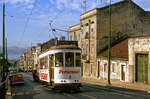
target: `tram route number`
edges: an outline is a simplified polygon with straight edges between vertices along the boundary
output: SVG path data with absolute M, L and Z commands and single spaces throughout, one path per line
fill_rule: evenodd
M 40 73 L 40 78 L 44 80 L 48 80 L 48 74 L 44 73 Z

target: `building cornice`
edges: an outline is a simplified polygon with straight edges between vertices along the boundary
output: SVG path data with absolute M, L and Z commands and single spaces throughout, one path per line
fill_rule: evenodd
M 91 10 L 81 15 L 80 16 L 80 20 L 81 20 L 85 19 L 89 17 L 97 14 L 97 8 L 92 10 Z
M 76 30 L 80 30 L 81 27 L 80 24 L 79 24 L 69 27 L 69 31 L 71 32 Z

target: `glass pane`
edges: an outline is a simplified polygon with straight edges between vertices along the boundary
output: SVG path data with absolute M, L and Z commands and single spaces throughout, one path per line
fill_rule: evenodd
M 40 61 L 40 69 L 47 69 L 48 67 L 48 61 L 47 57 L 43 57 L 45 58 L 41 58 Z
M 53 66 L 54 66 L 54 55 L 50 55 L 49 58 L 49 63 L 50 67 Z
M 55 63 L 56 65 L 54 66 L 63 66 L 64 62 L 63 64 L 63 53 L 56 53 L 55 56 Z
M 66 60 L 65 65 L 68 66 L 74 66 L 74 53 L 69 52 L 65 54 L 65 58 Z
M 81 54 L 80 53 L 76 53 L 76 66 L 81 66 Z

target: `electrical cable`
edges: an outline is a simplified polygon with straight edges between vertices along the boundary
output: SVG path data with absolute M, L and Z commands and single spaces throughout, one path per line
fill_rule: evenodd
M 20 40 L 18 42 L 19 44 L 17 45 L 19 45 L 21 41 L 23 36 L 26 31 L 28 24 L 33 13 L 33 10 L 34 10 L 36 6 L 37 0 L 35 0 L 34 5 L 33 3 L 33 8 L 32 7 L 30 14 L 29 12 L 29 16 L 28 16 L 24 26 L 23 31 L 21 34 Z

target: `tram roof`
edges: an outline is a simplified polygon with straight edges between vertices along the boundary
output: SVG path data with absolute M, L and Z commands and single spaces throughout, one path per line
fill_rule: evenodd
M 58 46 L 54 46 L 50 48 L 50 50 L 53 49 L 51 50 L 56 49 L 81 49 L 77 46 L 71 45 L 56 45 Z
M 46 42 L 41 45 L 42 53 L 43 53 L 49 50 L 60 49 L 80 49 L 78 46 L 78 42 L 76 41 L 62 40 L 52 39 Z
M 39 57 L 41 58 L 46 56 L 50 54 L 51 53 L 55 53 L 55 51 L 58 52 L 56 51 L 63 52 L 67 52 L 65 51 L 74 52 L 80 52 L 81 50 L 78 46 L 70 45 L 57 45 L 59 46 L 54 46 L 48 49 L 41 53 L 41 55 Z

